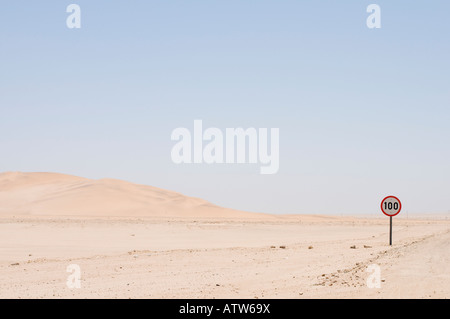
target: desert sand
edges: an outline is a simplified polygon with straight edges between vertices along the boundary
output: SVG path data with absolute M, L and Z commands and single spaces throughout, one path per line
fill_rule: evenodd
M 446 215 L 439 218 L 395 218 L 394 223 L 394 241 L 392 247 L 388 245 L 389 218 L 382 216 L 376 218 L 298 215 L 276 215 L 248 213 L 219 207 L 206 201 L 153 187 L 109 179 L 95 180 L 53 173 L 15 173 L 0 173 L 0 298 L 450 298 L 450 221 Z M 69 288 L 66 283 L 68 277 L 67 266 L 77 264 L 81 271 L 81 288 Z M 367 281 L 373 273 L 367 271 L 374 264 L 380 268 L 380 288 L 367 286 Z

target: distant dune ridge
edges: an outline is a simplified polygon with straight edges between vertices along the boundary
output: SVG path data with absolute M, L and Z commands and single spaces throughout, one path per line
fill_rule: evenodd
M 179 193 L 150 186 L 134 184 L 129 182 L 112 179 L 101 179 L 97 180 L 56 173 L 35 173 L 7 172 L 0 174 L 0 215 L 78 216 L 119 216 L 177 217 L 200 217 L 259 218 L 270 215 L 252 213 L 219 207 L 205 200 L 186 196 Z

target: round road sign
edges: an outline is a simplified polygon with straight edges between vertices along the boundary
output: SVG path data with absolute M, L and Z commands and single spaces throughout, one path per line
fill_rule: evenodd
M 400 201 L 397 197 L 393 196 L 387 196 L 382 200 L 381 205 L 381 209 L 384 214 L 391 217 L 396 215 L 400 213 L 402 206 Z

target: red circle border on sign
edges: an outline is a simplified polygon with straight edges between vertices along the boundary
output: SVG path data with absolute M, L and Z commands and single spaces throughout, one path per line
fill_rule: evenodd
M 402 208 L 402 206 L 401 202 L 397 197 L 393 196 L 388 196 L 386 197 L 382 200 L 382 201 L 380 206 L 383 213 L 384 214 L 387 216 L 391 217 L 395 216 L 399 214 Z M 393 198 L 397 200 L 400 206 L 398 212 L 396 214 L 392 215 L 387 214 L 384 210 L 383 208 L 383 204 L 386 199 L 388 199 L 389 198 Z

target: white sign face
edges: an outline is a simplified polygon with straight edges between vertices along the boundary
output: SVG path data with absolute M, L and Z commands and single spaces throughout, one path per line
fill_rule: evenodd
M 382 202 L 381 203 L 381 209 L 384 214 L 391 217 L 397 215 L 401 210 L 402 205 L 400 201 L 397 197 L 393 196 L 389 196 L 385 198 L 384 198 Z

